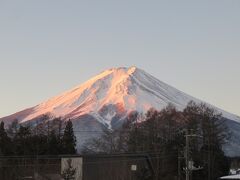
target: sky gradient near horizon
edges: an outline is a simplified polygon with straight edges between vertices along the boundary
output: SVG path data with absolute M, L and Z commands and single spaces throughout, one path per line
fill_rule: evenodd
M 82 1 L 44 0 L 38 1 L 26 0 L 22 1 L 16 0 L 0 0 L 0 118 L 37 104 L 82 83 L 105 69 L 122 66 L 126 67 L 137 66 L 164 82 L 197 98 L 201 99 L 227 111 L 240 115 L 240 0 L 235 0 L 210 0 L 192 1 L 188 0 L 178 1 L 164 1 L 126 0 L 118 1 L 108 0 Z

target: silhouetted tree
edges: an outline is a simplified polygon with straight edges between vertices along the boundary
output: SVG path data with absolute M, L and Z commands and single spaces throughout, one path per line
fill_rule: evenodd
M 72 124 L 71 120 L 68 120 L 66 124 L 66 125 L 62 139 L 63 152 L 61 153 L 66 154 L 75 154 L 76 152 L 76 138 L 74 134 L 73 128 L 73 124 Z
M 61 146 L 60 142 L 61 143 L 56 134 L 54 131 L 51 131 L 51 132 L 49 136 L 49 141 L 48 150 L 49 154 L 53 155 L 57 155 L 61 153 Z
M 133 138 L 133 135 L 129 137 L 129 133 L 133 133 L 133 124 L 137 121 L 136 118 L 139 118 L 139 114 L 136 112 L 132 112 L 126 119 L 121 129 L 117 129 L 115 130 L 107 128 L 107 127 L 102 129 L 101 136 L 92 138 L 85 143 L 83 147 L 82 153 L 90 154 L 97 153 L 106 153 L 110 154 L 115 153 L 120 153 L 129 152 L 130 150 L 130 141 L 133 143 L 131 147 L 131 151 L 133 152 L 134 151 L 135 153 L 135 146 Z
M 183 112 L 186 122 L 186 129 L 191 129 L 193 133 L 201 136 L 203 138 L 192 138 L 191 145 L 191 152 L 193 152 L 191 157 L 196 164 L 203 166 L 203 170 L 199 172 L 201 172 L 201 177 L 196 171 L 193 178 L 196 179 L 201 179 L 215 180 L 222 176 L 227 174 L 229 170 L 229 163 L 228 159 L 224 154 L 223 149 L 222 149 L 227 140 L 230 136 L 229 130 L 226 125 L 225 119 L 217 111 L 210 107 L 205 104 L 197 104 L 193 102 L 190 102 Z
M 184 135 L 182 131 L 183 127 L 181 123 L 182 119 L 182 115 L 181 112 L 177 111 L 174 106 L 170 105 L 160 111 L 154 109 L 150 109 L 147 113 L 144 121 L 133 120 L 132 128 L 131 129 L 128 143 L 130 152 L 133 151 L 142 153 L 143 152 L 148 153 L 152 159 L 152 163 L 154 164 L 155 175 L 155 179 L 174 179 L 177 175 L 177 164 L 178 150 L 183 148 L 184 142 Z M 137 118 L 133 117 L 135 119 Z
M 4 122 L 1 122 L 0 125 L 0 155 L 10 155 L 12 153 L 11 146 L 11 141 L 10 137 L 8 137 L 7 133 L 4 126 Z
M 7 133 L 11 139 L 13 139 L 17 132 L 19 128 L 19 124 L 17 119 L 16 119 L 14 120 L 13 120 L 11 124 L 9 124 L 6 131 L 7 131 Z
M 15 149 L 15 153 L 18 155 L 31 155 L 33 153 L 32 148 L 33 148 L 32 139 L 32 135 L 30 127 L 26 127 L 21 125 L 20 126 L 17 132 L 14 137 L 13 141 L 16 148 Z

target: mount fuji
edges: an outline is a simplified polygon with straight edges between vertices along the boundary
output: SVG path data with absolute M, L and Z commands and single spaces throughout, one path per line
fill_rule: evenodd
M 72 119 L 74 126 L 74 130 L 79 133 L 76 134 L 79 148 L 81 148 L 82 144 L 88 139 L 97 135 L 90 131 L 101 132 L 104 127 L 113 129 L 118 128 L 130 112 L 137 111 L 143 113 L 147 112 L 152 107 L 159 110 L 170 104 L 174 105 L 178 110 L 182 110 L 185 108 L 189 101 L 194 101 L 197 103 L 205 102 L 184 93 L 164 83 L 142 70 L 135 67 L 126 68 L 124 67 L 109 69 L 92 78 L 86 82 L 58 96 L 52 98 L 35 106 L 6 117 L 0 118 L 0 122 L 4 120 L 5 124 L 10 124 L 13 120 L 17 119 L 19 123 L 25 123 L 33 121 L 45 114 L 50 114 L 56 117 L 61 117 L 64 119 Z M 225 148 L 226 153 L 231 156 L 240 155 L 240 117 L 208 104 L 219 112 L 227 119 L 227 123 L 233 135 L 231 140 Z

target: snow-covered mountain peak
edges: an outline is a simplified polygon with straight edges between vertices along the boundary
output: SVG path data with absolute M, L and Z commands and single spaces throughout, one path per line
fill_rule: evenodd
M 7 125 L 17 118 L 20 123 L 28 122 L 32 122 L 44 114 L 51 114 L 56 117 L 60 116 L 64 119 L 73 119 L 74 130 L 82 133 L 76 133 L 78 149 L 81 149 L 84 143 L 93 137 L 100 136 L 91 132 L 96 131 L 102 131 L 104 126 L 112 129 L 121 127 L 123 121 L 132 111 L 136 111 L 144 113 L 153 108 L 160 110 L 165 107 L 170 103 L 180 110 L 185 108 L 189 101 L 194 101 L 198 103 L 203 102 L 161 81 L 147 73 L 145 71 L 133 66 L 128 68 L 124 67 L 116 68 L 112 68 L 102 72 L 84 83 L 62 94 L 52 98 L 35 106 L 6 117 L 0 118 L 0 121 L 4 121 Z M 208 105 L 213 107 L 229 120 L 227 125 L 231 128 L 234 136 L 231 140 L 231 145 L 226 148 L 229 155 L 239 155 L 240 151 L 239 152 L 240 142 L 239 144 L 240 117 L 208 104 Z
M 52 98 L 36 106 L 25 111 L 20 112 L 20 116 L 17 112 L 14 117 L 16 117 L 22 122 L 34 119 L 44 114 L 50 113 L 55 116 L 61 116 L 67 118 L 75 119 L 79 117 L 87 114 L 92 116 L 104 124 L 110 124 L 116 117 L 120 120 L 133 111 L 145 112 L 152 107 L 158 109 L 162 109 L 170 103 L 176 106 L 180 111 L 186 106 L 188 102 L 192 100 L 200 103 L 201 101 L 178 90 L 160 81 L 144 71 L 133 66 L 128 68 L 124 67 L 116 68 L 112 68 L 102 72 L 84 83 L 58 96 Z M 223 116 L 235 120 L 240 121 L 238 117 L 217 108 L 216 109 L 223 113 Z M 7 119 L 11 118 L 13 116 L 9 116 Z
M 92 78 L 90 80 L 79 86 L 77 87 L 81 87 L 85 85 L 85 86 L 90 85 L 93 83 L 94 83 L 99 80 L 103 80 L 110 76 L 114 76 L 113 77 L 116 81 L 118 78 L 118 80 L 128 77 L 128 76 L 133 74 L 134 72 L 139 71 L 139 69 L 133 66 L 134 67 L 126 68 L 127 67 L 111 68 L 109 69 L 104 71 Z
M 105 75 L 112 73 L 116 75 L 124 75 L 122 74 L 128 75 L 126 74 L 131 75 L 137 71 L 143 71 L 135 66 L 130 66 L 132 67 L 127 68 L 129 67 L 125 67 L 111 68 L 109 69 L 104 71 L 95 77 L 103 77 Z

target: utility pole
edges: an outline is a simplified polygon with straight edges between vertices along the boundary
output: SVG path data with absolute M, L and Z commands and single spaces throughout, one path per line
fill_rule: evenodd
M 180 152 L 178 152 L 178 180 L 181 180 L 181 160 L 185 158 L 183 157 L 182 157 Z
M 190 177 L 191 171 L 195 170 L 199 170 L 203 168 L 202 167 L 194 168 L 193 163 L 193 161 L 191 161 L 191 167 L 190 165 L 190 161 L 189 150 L 190 152 L 189 143 L 189 138 L 192 137 L 198 137 L 202 138 L 203 137 L 195 134 L 190 133 L 192 134 L 190 134 L 189 135 L 188 130 L 186 130 L 186 136 L 185 134 L 186 142 L 185 153 L 186 169 L 185 168 L 186 174 L 186 180 L 190 180 Z
M 188 130 L 186 130 L 186 137 L 185 135 L 186 139 L 186 149 L 185 154 L 186 168 L 186 180 L 189 180 L 190 171 L 189 168 L 189 137 Z
M 208 141 L 208 180 L 211 180 L 211 158 L 210 154 L 211 150 L 210 152 L 210 147 L 209 138 Z
M 180 161 L 180 157 L 178 155 L 178 180 L 180 180 L 181 172 L 180 165 L 181 165 Z

